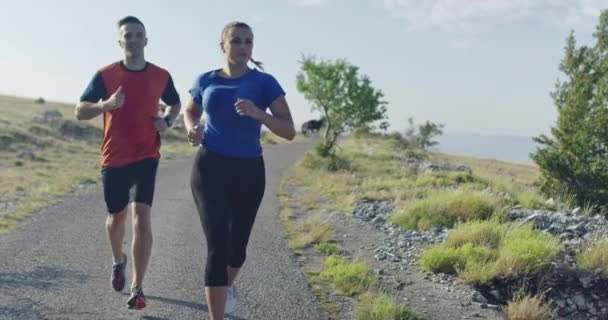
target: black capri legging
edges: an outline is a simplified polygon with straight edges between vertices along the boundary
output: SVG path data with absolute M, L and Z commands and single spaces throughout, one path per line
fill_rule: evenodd
M 213 152 L 201 147 L 196 155 L 191 176 L 191 187 L 207 242 L 207 258 L 205 270 L 205 287 L 227 286 L 227 267 L 240 268 L 245 262 L 247 245 L 259 206 L 263 197 L 265 188 L 265 170 L 263 157 L 243 158 L 227 157 Z

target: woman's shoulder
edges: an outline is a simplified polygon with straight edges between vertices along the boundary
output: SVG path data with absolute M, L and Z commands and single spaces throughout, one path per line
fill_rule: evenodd
M 201 73 L 197 76 L 195 82 L 198 86 L 204 86 L 214 79 L 216 75 L 217 70 L 212 70 Z
M 272 74 L 262 71 L 257 70 L 259 69 L 254 69 L 252 70 L 256 73 L 257 77 L 263 81 L 268 82 L 277 82 L 276 78 Z
M 198 75 L 197 79 L 210 79 L 216 76 L 217 70 L 213 69 L 215 70 L 212 70 L 206 71 Z

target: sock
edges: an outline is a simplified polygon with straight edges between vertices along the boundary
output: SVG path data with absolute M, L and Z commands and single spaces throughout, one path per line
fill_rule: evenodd
M 118 261 L 114 260 L 114 257 L 113 260 L 114 264 L 119 264 L 124 262 L 124 255 L 121 255 L 120 261 Z

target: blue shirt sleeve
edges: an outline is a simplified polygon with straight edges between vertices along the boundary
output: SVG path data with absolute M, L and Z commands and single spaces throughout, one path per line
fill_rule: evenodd
M 176 105 L 180 102 L 180 98 L 174 85 L 174 83 L 171 76 L 169 76 L 165 89 L 161 98 L 164 103 L 170 106 Z
M 202 94 L 204 89 L 203 82 L 203 81 L 205 74 L 201 74 L 203 75 L 198 76 L 194 82 L 189 92 L 194 102 L 202 106 Z
M 264 74 L 266 75 L 265 79 L 264 92 L 264 101 L 265 107 L 269 106 L 278 98 L 285 95 L 284 91 L 278 82 L 273 76 L 269 74 Z
M 81 102 L 88 102 L 97 103 L 106 96 L 106 90 L 105 85 L 102 78 L 101 72 L 97 71 L 94 76 L 81 96 L 80 99 Z

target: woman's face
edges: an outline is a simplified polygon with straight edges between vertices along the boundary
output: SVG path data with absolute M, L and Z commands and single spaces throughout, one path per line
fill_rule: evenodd
M 247 64 L 251 57 L 253 46 L 253 34 L 250 29 L 236 27 L 229 30 L 222 41 L 221 47 L 226 56 L 227 61 L 232 64 Z

